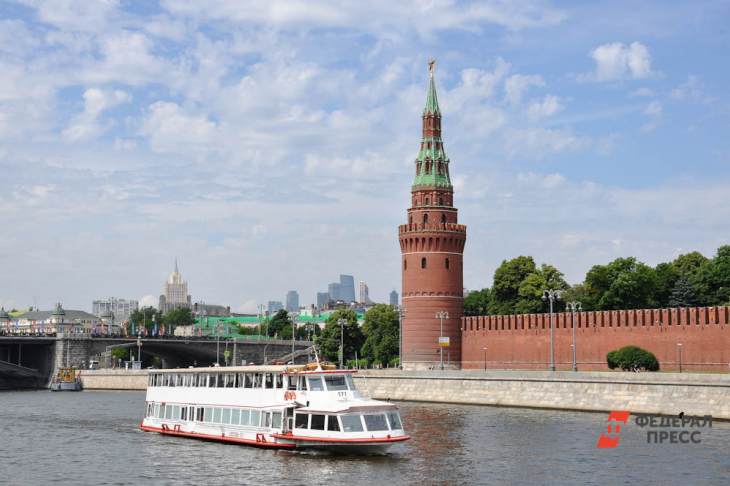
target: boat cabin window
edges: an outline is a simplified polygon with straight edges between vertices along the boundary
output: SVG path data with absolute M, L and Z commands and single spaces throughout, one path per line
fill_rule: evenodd
M 198 407 L 196 413 L 196 420 L 200 422 L 202 422 L 204 419 L 204 413 L 205 409 L 202 407 Z
M 306 383 L 306 377 L 304 376 L 299 376 L 298 386 L 298 390 L 302 391 L 306 391 L 307 390 Z
M 242 410 L 241 413 L 241 422 L 240 420 L 241 425 L 250 425 L 250 410 Z
M 310 428 L 313 430 L 325 430 L 325 415 L 319 414 L 312 414 L 311 417 L 311 423 Z
M 333 415 L 329 415 L 327 419 L 327 430 L 330 431 L 340 431 L 338 417 Z
M 365 422 L 368 431 L 388 431 L 388 426 L 384 414 L 367 414 L 363 415 Z
M 287 375 L 287 389 L 290 390 L 297 390 L 297 378 L 298 377 L 289 375 L 288 377 Z
M 390 423 L 390 427 L 392 430 L 401 429 L 402 429 L 402 425 L 400 421 L 399 414 L 396 412 L 389 412 L 387 415 Z
M 295 416 L 295 428 L 308 428 L 308 423 L 309 415 L 307 414 L 300 413 L 296 413 Z
M 226 424 L 230 424 L 231 422 L 231 409 L 227 408 L 223 408 L 225 409 L 222 409 L 222 423 Z
M 226 374 L 226 387 L 229 388 L 234 388 L 236 384 L 236 374 L 232 373 L 228 373 L 230 374 Z
M 213 422 L 216 423 L 220 423 L 221 421 L 221 417 L 222 413 L 221 412 L 221 408 L 214 408 L 213 411 Z
M 244 378 L 245 374 L 243 373 L 239 373 L 237 374 L 236 387 L 239 388 L 243 388 L 244 386 Z
M 351 391 L 355 391 L 356 389 L 352 375 L 349 374 L 345 375 L 345 376 L 348 386 Z
M 277 429 L 281 428 L 282 422 L 282 413 L 280 412 L 273 412 L 272 417 L 271 423 L 271 427 Z
M 346 381 L 344 375 L 325 375 L 324 379 L 327 387 L 327 391 L 345 391 L 348 389 Z
M 283 375 L 281 374 L 275 374 L 275 388 L 279 389 L 283 389 Z
M 213 414 L 213 409 L 209 407 L 206 407 L 205 409 L 204 416 L 205 422 L 212 422 Z
M 250 425 L 257 427 L 260 425 L 260 416 L 261 412 L 257 410 L 251 410 L 250 421 Z
M 253 386 L 253 378 L 252 374 L 248 373 L 246 373 L 244 377 L 245 382 L 244 383 L 244 388 L 252 388 Z
M 321 377 L 317 376 L 313 376 L 315 377 L 307 377 L 309 389 L 309 391 L 324 391 L 324 388 Z
M 266 389 L 272 389 L 274 384 L 273 377 L 274 376 L 270 373 L 265 373 L 265 381 L 264 379 Z
M 258 373 L 254 374 L 254 388 L 262 388 L 263 377 L 261 373 Z
M 360 415 L 355 414 L 353 415 L 341 415 L 342 425 L 345 432 L 359 432 L 363 431 L 363 427 Z

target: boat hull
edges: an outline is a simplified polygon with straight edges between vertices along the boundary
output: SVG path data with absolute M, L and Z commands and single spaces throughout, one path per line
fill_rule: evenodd
M 81 391 L 82 387 L 80 382 L 54 382 L 56 383 L 51 383 L 50 387 L 50 391 Z
M 399 437 L 395 439 L 386 439 L 347 441 L 317 440 L 313 438 L 308 438 L 301 440 L 289 438 L 281 438 L 286 434 L 255 433 L 255 438 L 251 437 L 226 435 L 225 433 L 215 434 L 184 430 L 179 424 L 156 426 L 143 424 L 139 424 L 141 430 L 149 432 L 156 432 L 164 435 L 235 444 L 264 448 L 317 451 L 340 454 L 374 454 L 383 453 L 395 443 L 408 440 L 408 436 Z

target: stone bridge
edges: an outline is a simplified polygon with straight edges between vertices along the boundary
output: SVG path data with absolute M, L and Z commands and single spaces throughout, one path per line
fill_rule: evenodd
M 45 386 L 58 368 L 63 366 L 86 367 L 91 359 L 99 359 L 116 347 L 131 348 L 136 358 L 138 346 L 137 338 L 94 337 L 75 334 L 60 335 L 52 337 L 8 336 L 0 338 L 0 388 L 35 388 Z M 230 353 L 230 364 L 254 363 L 258 364 L 284 358 L 291 359 L 292 341 L 241 339 L 231 340 L 190 337 L 186 338 L 144 338 L 140 340 L 143 365 L 148 366 L 154 357 L 159 358 L 164 368 L 196 366 L 209 366 L 217 362 L 224 365 L 224 354 L 227 349 Z M 303 351 L 312 346 L 311 341 L 294 341 L 294 356 L 297 362 L 306 361 L 307 357 Z

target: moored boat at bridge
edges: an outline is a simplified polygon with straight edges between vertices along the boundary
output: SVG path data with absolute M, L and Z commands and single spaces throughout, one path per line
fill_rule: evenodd
M 397 408 L 394 404 L 363 397 L 356 388 L 350 370 L 324 369 L 314 365 L 262 366 L 222 367 L 157 370 L 150 373 L 147 391 L 145 416 L 140 426 L 142 430 L 158 432 L 163 434 L 282 449 L 309 449 L 345 452 L 379 452 L 396 443 L 408 440 Z

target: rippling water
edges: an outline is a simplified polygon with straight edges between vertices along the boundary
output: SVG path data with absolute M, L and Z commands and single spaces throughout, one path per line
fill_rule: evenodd
M 51 392 L 0 392 L 0 484 L 80 484 L 87 485 L 124 484 L 202 484 L 206 485 L 263 484 L 393 485 L 408 484 L 633 484 L 730 484 L 730 424 L 716 422 L 712 429 L 702 429 L 702 444 L 676 445 L 647 445 L 645 433 L 631 422 L 623 432 L 619 449 L 597 450 L 595 446 L 599 432 L 605 428 L 606 414 L 595 414 L 468 406 L 404 403 L 400 404 L 405 425 L 413 440 L 393 447 L 385 456 L 345 457 L 276 451 L 163 436 L 137 430 L 143 409 L 144 392 L 114 392 L 55 393 Z

